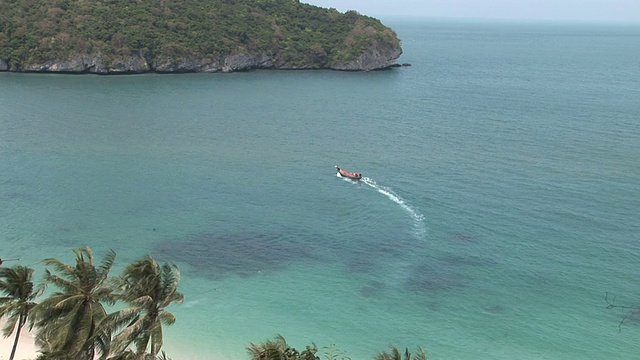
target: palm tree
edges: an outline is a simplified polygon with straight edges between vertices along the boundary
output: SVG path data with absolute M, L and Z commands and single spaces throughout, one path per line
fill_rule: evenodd
M 46 270 L 45 281 L 57 287 L 60 291 L 56 292 L 34 307 L 33 312 L 34 323 L 38 329 L 37 334 L 39 343 L 42 347 L 46 356 L 83 360 L 93 359 L 96 354 L 101 354 L 104 359 L 109 352 L 111 334 L 109 330 L 100 327 L 100 323 L 107 315 L 103 303 L 110 305 L 115 304 L 115 289 L 108 281 L 108 276 L 116 257 L 115 252 L 109 251 L 98 267 L 94 263 L 94 255 L 89 247 L 72 249 L 76 257 L 74 266 L 68 265 L 56 259 L 45 259 L 44 264 L 52 267 L 58 275 Z
M 171 360 L 171 358 L 163 351 L 159 354 L 155 356 L 151 356 L 150 354 L 145 354 L 139 355 L 132 351 L 126 349 L 126 351 L 113 356 L 108 358 L 108 360 Z M 42 360 L 41 358 L 36 360 Z
M 36 304 L 34 301 L 42 292 L 44 288 L 42 285 L 35 289 L 32 280 L 34 269 L 19 265 L 9 268 L 0 268 L 0 292 L 6 296 L 0 297 L 0 318 L 7 316 L 7 323 L 3 329 L 3 336 L 8 337 L 15 331 L 15 338 L 9 360 L 13 360 L 21 331 L 26 322 L 31 310 Z
M 382 352 L 378 354 L 374 357 L 374 360 L 427 360 L 426 352 L 420 347 L 418 347 L 418 354 L 412 356 L 408 349 L 405 347 L 404 358 L 398 349 L 394 346 L 390 346 L 390 353 Z
M 282 335 L 277 335 L 274 340 L 269 340 L 255 344 L 251 342 L 247 349 L 252 360 L 287 360 L 286 352 L 290 352 L 290 348 Z
M 285 338 L 281 335 L 277 335 L 273 340 L 268 340 L 264 342 L 257 343 L 252 343 L 246 348 L 252 360 L 318 360 L 319 358 L 315 355 L 318 350 L 314 343 L 312 346 L 307 345 L 305 350 L 301 353 L 288 345 Z
M 112 313 L 105 322 L 105 327 L 113 329 L 124 328 L 114 339 L 114 351 L 116 355 L 125 352 L 130 345 L 134 345 L 136 357 L 143 358 L 149 348 L 149 355 L 153 358 L 157 357 L 163 345 L 163 337 L 162 324 L 171 325 L 177 320 L 174 315 L 164 309 L 174 302 L 181 303 L 184 295 L 176 291 L 180 280 L 180 272 L 177 266 L 165 263 L 161 267 L 152 257 L 148 256 L 128 265 L 119 279 L 122 292 L 120 296 L 131 307 Z

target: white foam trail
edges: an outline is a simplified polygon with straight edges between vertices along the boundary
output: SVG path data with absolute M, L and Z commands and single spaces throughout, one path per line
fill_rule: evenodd
M 416 228 L 416 236 L 421 237 L 425 234 L 426 230 L 424 223 L 424 215 L 410 205 L 401 197 L 394 192 L 389 188 L 385 186 L 378 185 L 375 181 L 367 177 L 363 177 L 361 180 L 362 182 L 376 190 L 380 193 L 384 195 L 391 200 L 399 205 L 410 214 L 414 221 Z
M 345 177 L 341 175 L 338 173 L 336 173 L 336 176 L 353 185 L 358 185 L 358 181 L 353 180 L 347 177 Z

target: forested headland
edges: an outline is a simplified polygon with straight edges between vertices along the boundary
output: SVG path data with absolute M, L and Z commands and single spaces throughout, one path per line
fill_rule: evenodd
M 56 72 L 109 74 L 115 73 L 168 72 L 230 72 L 257 68 L 300 69 L 376 70 L 393 66 L 402 52 L 396 33 L 376 19 L 351 11 L 345 13 L 302 3 L 297 0 L 67 0 L 0 0 L 0 70 L 23 72 Z

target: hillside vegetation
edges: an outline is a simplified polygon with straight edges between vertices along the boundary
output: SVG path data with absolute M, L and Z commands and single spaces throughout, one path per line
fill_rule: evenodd
M 228 71 L 259 67 L 270 68 L 332 68 L 350 70 L 370 70 L 361 64 L 368 54 L 377 59 L 374 68 L 388 67 L 401 54 L 400 43 L 394 31 L 382 24 L 379 20 L 350 11 L 346 13 L 305 4 L 293 0 L 0 0 L 0 60 L 5 63 L 5 70 L 20 71 L 65 71 L 65 65 L 53 66 L 57 62 L 70 61 L 88 56 L 99 56 L 99 61 L 107 71 L 139 72 L 131 59 L 140 58 L 149 71 L 224 71 L 224 64 L 235 56 L 242 55 L 246 66 L 230 67 Z

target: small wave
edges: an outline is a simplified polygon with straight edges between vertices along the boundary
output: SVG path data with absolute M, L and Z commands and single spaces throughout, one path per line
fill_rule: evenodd
M 203 300 L 200 299 L 196 300 L 188 301 L 184 302 L 183 306 L 187 308 L 191 308 L 201 303 L 202 301 Z

